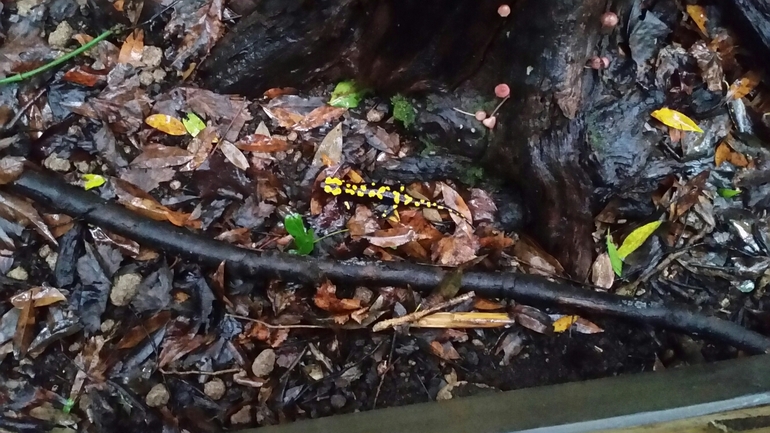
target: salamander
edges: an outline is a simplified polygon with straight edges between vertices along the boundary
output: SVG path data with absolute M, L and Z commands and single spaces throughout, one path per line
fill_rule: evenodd
M 445 210 L 458 216 L 464 220 L 468 221 L 466 217 L 457 210 L 429 200 L 415 198 L 406 193 L 403 185 L 393 187 L 386 185 L 382 185 L 375 183 L 352 183 L 344 181 L 339 178 L 330 176 L 325 178 L 321 185 L 322 190 L 326 193 L 336 197 L 341 197 L 347 201 L 360 201 L 373 202 L 383 204 L 389 207 L 386 211 L 381 214 L 383 218 L 387 217 L 401 206 L 422 207 L 441 210 Z

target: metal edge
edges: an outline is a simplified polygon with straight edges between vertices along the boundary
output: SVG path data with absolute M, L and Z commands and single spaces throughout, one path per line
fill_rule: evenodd
M 615 428 L 622 428 L 675 420 L 761 405 L 770 403 L 770 354 L 658 372 L 631 374 L 623 376 L 516 390 L 439 402 L 433 402 L 354 413 L 252 429 L 239 430 L 239 433 L 307 433 L 359 431 L 366 433 L 478 433 L 537 432 L 574 433 Z

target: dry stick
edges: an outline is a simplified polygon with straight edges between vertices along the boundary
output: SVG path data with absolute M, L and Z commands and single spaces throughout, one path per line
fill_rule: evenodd
M 237 373 L 244 370 L 241 368 L 233 368 L 215 371 L 208 371 L 196 370 L 186 371 L 170 370 L 166 370 L 161 368 L 159 371 L 165 375 L 202 375 L 215 376 L 229 374 L 233 373 Z
M 348 284 L 378 286 L 407 286 L 428 291 L 438 286 L 449 271 L 440 267 L 406 263 L 382 262 L 352 263 L 280 253 L 259 253 L 195 234 L 187 229 L 143 217 L 115 203 L 106 201 L 95 194 L 65 183 L 50 174 L 27 169 L 19 178 L 7 186 L 17 194 L 33 199 L 53 210 L 64 213 L 169 254 L 178 255 L 208 266 L 217 267 L 223 260 L 227 263 L 228 271 L 308 284 L 319 284 L 327 278 L 338 284 Z M 478 296 L 514 299 L 520 302 L 554 304 L 566 308 L 573 308 L 583 312 L 615 317 L 634 322 L 671 329 L 723 342 L 753 353 L 770 353 L 770 339 L 732 322 L 704 314 L 694 308 L 673 302 L 659 302 L 630 299 L 607 293 L 596 292 L 570 284 L 555 282 L 541 276 L 507 272 L 493 272 L 467 271 L 462 276 L 461 286 L 463 291 L 474 291 Z
M 259 324 L 271 329 L 326 329 L 329 327 L 318 325 L 295 324 L 287 325 L 281 325 L 271 324 L 267 322 L 257 319 L 255 319 L 245 316 L 227 313 L 227 316 Z
M 448 300 L 427 309 L 407 314 L 403 316 L 379 322 L 374 325 L 372 331 L 377 332 L 396 326 L 416 321 L 428 315 L 446 308 L 454 306 L 473 298 L 476 294 L 472 291 Z

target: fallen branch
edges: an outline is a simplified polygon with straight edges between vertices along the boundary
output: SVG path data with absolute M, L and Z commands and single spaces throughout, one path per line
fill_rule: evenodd
M 428 315 L 459 304 L 473 298 L 476 294 L 473 292 L 469 292 L 459 296 L 448 300 L 429 308 L 411 313 L 398 317 L 376 323 L 372 328 L 373 332 L 378 332 L 397 326 L 416 321 Z
M 283 280 L 318 285 L 326 277 L 338 284 L 411 286 L 418 289 L 429 290 L 437 287 L 448 271 L 439 267 L 395 262 L 350 263 L 279 253 L 259 253 L 201 236 L 179 227 L 145 218 L 117 204 L 104 200 L 95 194 L 65 183 L 49 174 L 27 170 L 9 186 L 13 192 L 31 198 L 48 207 L 170 254 L 181 256 L 215 268 L 224 260 L 230 272 L 279 278 Z M 770 338 L 744 328 L 738 324 L 699 312 L 682 304 L 644 301 L 586 289 L 569 284 L 554 282 L 540 276 L 508 272 L 497 273 L 470 271 L 462 275 L 462 290 L 486 297 L 511 298 L 521 302 L 544 302 L 577 309 L 583 312 L 611 316 L 634 322 L 666 328 L 720 341 L 753 353 L 770 353 Z

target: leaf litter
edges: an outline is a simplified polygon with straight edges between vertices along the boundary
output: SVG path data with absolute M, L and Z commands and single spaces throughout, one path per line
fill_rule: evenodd
M 462 382 L 451 365 L 460 364 L 473 384 L 494 383 L 496 365 L 523 371 L 502 388 L 524 386 L 547 362 L 562 365 L 579 362 L 583 371 L 629 357 L 609 342 L 630 332 L 622 324 L 508 301 L 462 298 L 457 281 L 467 267 L 513 270 L 552 277 L 566 277 L 563 265 L 524 233 L 506 230 L 491 187 L 452 183 L 459 179 L 374 179 L 377 168 L 414 154 L 418 141 L 391 123 L 365 118 L 356 108 L 369 103 L 361 89 L 309 97 L 294 89 L 270 89 L 259 102 L 198 88 L 188 77 L 225 32 L 223 1 L 211 0 L 170 5 L 163 33 L 162 61 L 149 62 L 156 35 L 134 31 L 116 45 L 105 40 L 52 81 L 63 85 L 60 106 L 80 119 L 64 129 L 74 139 L 46 141 L 39 160 L 54 153 L 69 162 L 65 178 L 143 215 L 251 249 L 325 255 L 341 259 L 407 261 L 451 267 L 457 270 L 428 296 L 406 287 L 338 287 L 327 281 L 310 290 L 279 281 L 250 281 L 158 252 L 117 235 L 39 210 L 37 205 L 0 191 L 0 226 L 11 263 L 0 325 L 0 359 L 12 354 L 3 375 L 26 382 L 29 374 L 19 363 L 25 356 L 50 374 L 55 386 L 35 385 L 39 402 L 54 403 L 81 417 L 93 415 L 96 422 L 118 416 L 112 409 L 166 381 L 171 386 L 171 401 L 149 411 L 140 401 L 126 405 L 170 426 L 196 416 L 176 407 L 192 403 L 220 426 L 234 426 L 233 415 L 248 401 L 260 402 L 257 416 L 245 410 L 246 423 L 255 426 L 317 408 L 326 397 L 345 411 L 360 410 L 361 390 L 381 379 L 385 389 L 428 395 L 428 399 L 448 398 Z M 633 293 L 684 298 L 739 313 L 768 326 L 768 316 L 756 305 L 767 290 L 768 223 L 759 211 L 769 206 L 765 167 L 766 151 L 746 138 L 760 125 L 751 120 L 768 109 L 767 85 L 758 69 L 735 59 L 735 40 L 708 9 L 689 4 L 685 11 L 694 26 L 673 31 L 653 10 L 645 20 L 630 23 L 630 43 L 639 82 L 660 87 L 673 97 L 651 113 L 650 130 L 665 130 L 661 143 L 664 159 L 690 159 L 688 167 L 658 181 L 657 190 L 648 195 L 616 194 L 596 219 L 596 252 L 590 281 L 601 290 L 616 291 L 659 266 L 662 251 L 689 248 Z M 375 180 L 404 183 L 410 195 L 451 206 L 473 224 L 451 213 L 403 207 L 391 218 L 381 218 L 376 205 L 355 204 L 350 208 L 319 190 L 319 182 L 329 174 L 357 183 Z M 0 55 L 0 72 L 7 75 L 39 66 L 56 54 L 26 18 L 9 27 Z M 724 135 L 717 122 L 699 115 L 684 100 L 703 98 L 697 89 L 734 102 Z M 56 126 L 53 97 L 44 94 L 22 119 L 42 132 Z M 6 155 L 0 161 L 0 184 L 10 183 L 25 170 L 25 159 Z M 122 2 L 128 21 L 138 22 L 142 1 Z M 571 373 L 566 367 L 544 373 L 550 383 L 566 380 Z M 669 35 L 677 41 L 684 33 L 691 42 L 673 49 L 661 45 Z M 16 394 L 0 383 L 0 401 L 11 401 Z M 711 251 L 697 246 L 704 238 L 724 247 Z M 19 102 L 33 95 L 31 87 L 19 86 Z M 399 374 L 413 374 L 418 380 L 399 386 Z M 94 36 L 77 34 L 74 41 L 82 45 Z M 446 383 L 428 383 L 443 376 Z

